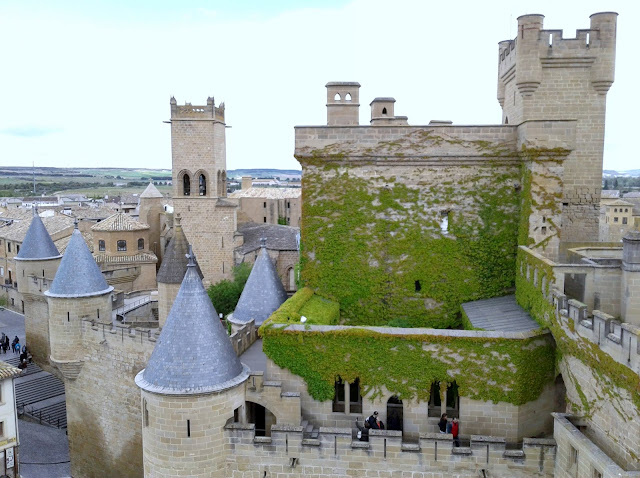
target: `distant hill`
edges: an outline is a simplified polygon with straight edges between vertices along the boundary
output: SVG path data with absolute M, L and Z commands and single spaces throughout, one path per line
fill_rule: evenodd
M 32 180 L 34 175 L 38 178 L 48 178 L 65 177 L 66 179 L 95 178 L 139 179 L 152 178 L 156 180 L 164 180 L 171 179 L 171 169 L 121 168 L 85 168 L 23 167 L 1 166 L 0 171 L 0 178 L 11 178 L 15 180 Z M 242 169 L 228 170 L 226 175 L 230 178 L 239 178 L 243 176 L 251 176 L 255 178 L 300 178 L 301 170 L 285 170 L 265 168 L 257 169 Z
M 619 171 L 613 170 L 603 170 L 603 177 L 640 177 L 640 169 L 634 169 L 632 170 Z

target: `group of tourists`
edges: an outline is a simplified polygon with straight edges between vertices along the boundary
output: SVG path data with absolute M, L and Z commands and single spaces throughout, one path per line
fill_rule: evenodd
M 461 446 L 458 438 L 459 434 L 459 423 L 457 418 L 453 418 L 451 421 L 449 421 L 446 413 L 443 413 L 440 420 L 438 424 L 439 429 L 441 434 L 451 434 L 453 437 L 454 445 L 457 447 Z
M 21 345 L 19 337 L 16 335 L 11 343 L 9 337 L 3 332 L 0 337 L 0 352 L 6 354 L 9 349 L 15 354 L 19 354 L 20 362 L 18 366 L 21 370 L 25 370 L 30 362 L 32 361 L 32 357 L 28 350 L 27 345 Z
M 384 423 L 380 420 L 378 412 L 374 410 L 373 414 L 366 419 L 362 428 L 356 418 L 356 426 L 358 430 L 357 438 L 362 441 L 369 441 L 369 430 L 384 430 L 385 428 Z M 440 433 L 445 434 L 452 434 L 454 446 L 458 447 L 460 446 L 459 435 L 459 422 L 457 418 L 453 418 L 450 422 L 446 413 L 441 416 L 438 426 Z M 392 418 L 398 421 L 397 415 Z M 398 429 L 398 427 L 394 425 L 393 429 Z

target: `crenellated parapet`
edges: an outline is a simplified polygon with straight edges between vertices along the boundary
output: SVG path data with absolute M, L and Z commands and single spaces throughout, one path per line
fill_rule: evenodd
M 562 30 L 543 30 L 544 15 L 534 14 L 518 17 L 518 34 L 516 39 L 499 42 L 499 71 L 498 99 L 503 106 L 504 102 L 505 84 L 514 79 L 520 95 L 531 96 L 537 89 L 543 80 L 543 68 L 590 68 L 591 84 L 598 93 L 606 95 L 614 80 L 617 13 L 609 12 L 592 14 L 590 28 L 577 30 L 575 38 L 564 38 Z
M 199 120 L 209 121 L 214 120 L 224 123 L 225 119 L 225 106 L 223 102 L 216 108 L 213 97 L 208 97 L 206 105 L 193 105 L 187 101 L 184 105 L 178 105 L 175 97 L 172 97 L 170 101 L 171 111 L 171 121 L 188 120 L 188 121 Z
M 355 436 L 355 429 L 320 427 L 317 438 L 306 437 L 302 426 L 272 425 L 269 436 L 257 436 L 254 424 L 233 423 L 226 426 L 224 432 L 226 445 L 235 451 L 227 472 L 239 471 L 259 473 L 277 466 L 283 476 L 297 476 L 315 473 L 336 476 L 335 468 L 340 468 L 345 475 L 355 472 L 363 476 L 369 472 L 377 472 L 382 465 L 387 472 L 413 473 L 410 476 L 425 477 L 444 469 L 457 476 L 478 476 L 479 471 L 491 476 L 553 476 L 557 443 L 551 439 L 525 438 L 519 448 L 508 448 L 504 438 L 479 435 L 468 436 L 462 446 L 454 447 L 452 434 L 422 433 L 416 441 L 404 442 L 401 431 L 389 430 L 370 430 L 368 442 L 358 440 Z

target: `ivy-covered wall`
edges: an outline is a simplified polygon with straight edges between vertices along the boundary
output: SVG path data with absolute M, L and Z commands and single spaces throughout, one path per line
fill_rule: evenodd
M 460 303 L 500 295 L 514 285 L 515 257 L 518 237 L 520 194 L 515 185 L 520 183 L 521 169 L 517 162 L 485 161 L 481 164 L 440 166 L 388 165 L 378 162 L 358 161 L 357 165 L 304 160 L 302 247 L 301 269 L 303 282 L 321 295 L 339 302 L 342 322 L 351 325 L 381 325 L 395 322 L 404 326 L 445 328 L 459 326 Z M 447 217 L 448 231 L 443 233 L 441 221 Z
M 321 401 L 333 399 L 336 376 L 350 383 L 359 378 L 364 394 L 375 397 L 383 387 L 404 399 L 428 400 L 432 382 L 457 383 L 460 396 L 486 401 L 504 402 L 520 405 L 538 398 L 544 386 L 553 381 L 554 373 L 553 342 L 548 334 L 538 335 L 525 339 L 484 337 L 482 332 L 469 332 L 473 336 L 460 337 L 446 332 L 430 334 L 418 331 L 414 334 L 388 331 L 384 333 L 369 329 L 354 327 L 323 330 L 290 330 L 281 325 L 269 322 L 260 327 L 264 352 L 278 365 L 301 377 L 306 381 L 309 393 L 314 399 Z
M 607 440 L 617 443 L 619 448 L 628 448 L 628 441 L 623 438 L 630 430 L 628 423 L 636 424 L 640 417 L 640 378 L 632 369 L 616 361 L 596 344 L 576 334 L 572 320 L 564 321 L 548 298 L 554 279 L 553 264 L 533 255 L 527 249 L 521 248 L 518 250 L 516 284 L 516 297 L 518 304 L 528 311 L 539 324 L 551 331 L 556 343 L 555 358 L 558 372 L 561 372 L 568 391 L 567 399 L 573 412 L 599 424 L 596 428 L 607 433 Z M 583 374 L 576 373 L 579 367 L 569 365 L 575 360 L 581 362 L 589 372 L 587 377 Z M 627 449 L 626 452 L 637 461 L 640 457 L 636 450 Z

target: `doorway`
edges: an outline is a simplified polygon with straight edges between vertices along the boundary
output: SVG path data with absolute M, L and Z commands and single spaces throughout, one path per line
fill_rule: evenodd
M 403 431 L 403 402 L 396 395 L 390 397 L 387 403 L 387 430 L 394 430 Z

